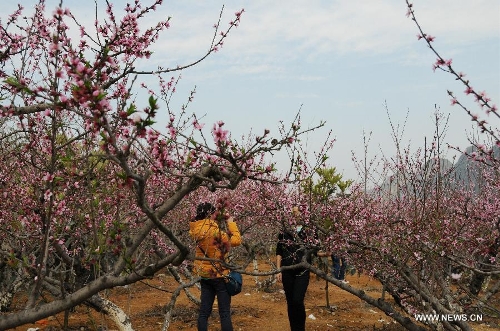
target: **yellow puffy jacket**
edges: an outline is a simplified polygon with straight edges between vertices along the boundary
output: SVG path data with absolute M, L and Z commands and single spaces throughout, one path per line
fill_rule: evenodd
M 238 228 L 235 222 L 230 219 L 227 223 L 227 233 L 219 229 L 218 224 L 213 220 L 207 219 L 190 222 L 190 235 L 196 242 L 196 257 L 204 257 L 224 261 L 231 247 L 241 245 L 241 236 Z M 194 265 L 194 272 L 204 278 L 213 278 L 222 277 L 229 273 L 229 269 L 224 268 L 220 262 L 203 260 L 195 260 Z

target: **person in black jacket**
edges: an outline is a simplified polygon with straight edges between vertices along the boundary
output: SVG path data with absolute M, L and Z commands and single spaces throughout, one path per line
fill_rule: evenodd
M 283 283 L 283 287 L 287 303 L 287 309 L 289 322 L 291 331 L 305 331 L 306 314 L 304 301 L 310 278 L 310 273 L 308 269 L 302 268 L 296 268 L 284 270 L 277 274 L 277 280 Z M 285 266 L 291 266 L 300 263 L 306 254 L 306 261 L 310 262 L 310 255 L 306 245 L 306 234 L 302 225 L 297 225 L 293 230 L 284 228 L 282 232 L 278 235 L 278 239 L 276 249 L 276 262 L 278 270 Z M 294 217 L 299 218 L 301 214 L 298 206 L 293 206 L 292 211 Z

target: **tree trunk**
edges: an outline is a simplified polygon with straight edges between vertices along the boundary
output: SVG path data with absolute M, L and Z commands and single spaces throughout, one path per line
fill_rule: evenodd
M 325 288 L 326 304 L 327 309 L 331 309 L 329 299 L 329 283 L 326 279 L 325 281 L 326 283 Z
M 182 290 L 192 286 L 201 279 L 198 277 L 188 282 L 190 283 L 184 283 L 181 281 L 179 281 L 180 284 L 172 294 L 170 302 L 167 304 L 165 309 L 166 311 L 165 313 L 163 326 L 161 330 L 163 331 L 167 331 L 170 325 L 171 318 L 173 309 L 175 306 L 176 301 L 178 297 Z M 199 301 L 198 299 L 198 303 L 199 305 Z
M 119 331 L 134 331 L 130 319 L 126 313 L 119 307 L 109 300 L 105 299 L 98 295 L 94 295 L 87 301 L 97 310 L 106 314 L 115 324 Z
M 0 311 L 7 311 L 11 304 L 13 299 L 14 295 L 22 285 L 22 281 L 19 275 L 22 274 L 22 270 L 15 270 L 6 266 L 5 268 L 0 269 Z

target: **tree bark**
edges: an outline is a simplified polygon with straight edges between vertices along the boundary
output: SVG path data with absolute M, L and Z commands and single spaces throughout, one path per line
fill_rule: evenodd
M 88 301 L 95 309 L 107 315 L 115 324 L 119 331 L 134 331 L 131 321 L 128 315 L 119 307 L 112 302 L 104 298 L 99 295 L 93 295 Z

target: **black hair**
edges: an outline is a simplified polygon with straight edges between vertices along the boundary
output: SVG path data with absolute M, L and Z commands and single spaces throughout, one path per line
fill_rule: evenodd
M 211 203 L 205 202 L 199 204 L 196 209 L 196 215 L 195 220 L 200 220 L 208 218 L 210 215 L 214 213 L 216 209 L 215 208 Z

